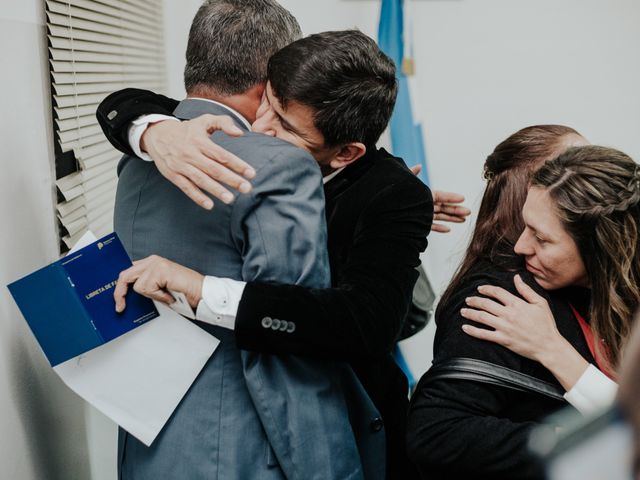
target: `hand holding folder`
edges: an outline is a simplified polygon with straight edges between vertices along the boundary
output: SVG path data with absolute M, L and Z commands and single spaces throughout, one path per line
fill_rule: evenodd
M 128 308 L 119 315 L 114 309 L 113 292 L 119 272 L 131 266 L 131 262 L 116 234 L 112 234 L 72 252 L 65 257 L 9 285 L 9 289 L 50 363 L 53 367 L 72 358 L 98 347 L 156 318 L 159 314 L 152 301 L 137 294 L 130 294 Z
M 116 235 L 111 234 L 73 251 L 68 256 L 9 285 L 9 289 L 51 365 L 67 386 L 116 423 L 147 445 L 152 443 L 218 345 L 218 340 L 168 307 L 145 298 L 132 291 L 127 296 L 127 307 L 122 314 L 116 314 L 112 290 L 120 271 L 130 267 L 131 263 Z M 80 241 L 86 244 L 96 238 L 91 236 Z

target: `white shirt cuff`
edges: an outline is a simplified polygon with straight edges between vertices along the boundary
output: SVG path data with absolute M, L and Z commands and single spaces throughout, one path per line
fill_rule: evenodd
M 140 143 L 142 135 L 150 124 L 159 122 L 160 121 L 169 120 L 180 121 L 178 118 L 160 114 L 151 114 L 149 115 L 143 115 L 132 121 L 128 129 L 128 141 L 131 148 L 138 157 L 146 161 L 152 161 L 151 157 L 146 153 L 141 150 Z
M 569 390 L 563 397 L 580 412 L 585 415 L 590 415 L 612 405 L 616 396 L 618 385 L 597 368 L 591 363 L 570 391 Z
M 196 319 L 201 321 L 233 330 L 235 327 L 235 321 L 239 305 L 246 283 L 246 282 L 234 280 L 227 278 L 221 278 L 210 276 L 206 276 L 203 282 L 202 293 L 202 300 L 199 302 L 196 313 Z

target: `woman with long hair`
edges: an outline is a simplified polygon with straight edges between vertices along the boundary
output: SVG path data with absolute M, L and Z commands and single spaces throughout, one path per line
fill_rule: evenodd
M 528 434 L 544 417 L 565 405 L 576 386 L 589 371 L 596 389 L 616 389 L 593 364 L 611 374 L 622 350 L 632 312 L 638 302 L 638 187 L 636 164 L 627 156 L 614 150 L 597 147 L 573 148 L 541 167 L 525 200 L 527 186 L 535 169 L 573 144 L 587 143 L 565 127 L 543 126 L 519 131 L 496 148 L 484 167 L 489 182 L 468 253 L 439 306 L 436 316 L 438 326 L 434 348 L 434 364 L 421 381 L 411 403 L 408 444 L 410 455 L 426 478 L 449 478 L 453 475 L 475 478 L 543 478 L 539 463 L 527 451 Z M 532 161 L 531 144 L 546 145 L 545 154 Z
M 615 377 L 624 345 L 630 334 L 630 321 L 640 298 L 640 258 L 638 254 L 639 232 L 640 167 L 626 155 L 613 149 L 593 146 L 567 152 L 534 174 L 523 213 L 530 215 L 525 220 L 525 229 L 513 250 L 525 259 L 526 268 L 540 286 L 548 290 L 557 289 L 560 282 L 588 288 L 591 298 L 588 314 L 589 320 L 585 335 L 592 338 L 592 353 L 599 367 L 611 377 Z M 464 325 L 464 330 L 477 338 L 493 341 L 545 365 L 565 387 L 575 383 L 588 366 L 555 330 L 548 308 L 533 291 L 519 281 L 524 301 L 500 288 L 483 287 L 481 293 L 493 299 L 468 298 L 467 304 L 477 309 L 466 309 L 462 316 L 490 327 L 490 330 Z M 575 252 L 562 252 L 534 226 L 526 222 L 553 222 L 557 217 L 548 213 L 549 208 L 553 209 L 567 234 L 571 237 L 584 264 L 579 271 L 583 278 L 571 278 L 577 274 L 568 263 Z M 522 331 L 529 337 L 537 334 L 538 338 L 522 338 Z M 540 322 L 546 322 L 547 328 L 540 328 Z M 574 312 L 583 326 L 580 313 Z

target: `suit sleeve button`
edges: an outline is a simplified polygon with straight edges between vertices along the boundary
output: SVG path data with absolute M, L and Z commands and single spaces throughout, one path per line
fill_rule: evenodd
M 372 432 L 378 432 L 382 430 L 384 425 L 382 418 L 378 417 L 377 417 L 372 420 L 370 425 L 371 427 Z
M 271 329 L 273 330 L 277 330 L 279 329 L 281 324 L 281 320 L 277 319 L 273 319 L 272 322 Z
M 287 329 L 287 333 L 292 333 L 294 332 L 296 328 L 296 324 L 293 322 L 289 322 Z
M 281 319 L 281 324 L 279 330 L 284 332 L 285 331 L 287 330 L 289 323 L 288 321 L 282 320 Z
M 266 329 L 270 328 L 272 326 L 273 320 L 269 317 L 264 317 L 261 322 L 262 327 Z

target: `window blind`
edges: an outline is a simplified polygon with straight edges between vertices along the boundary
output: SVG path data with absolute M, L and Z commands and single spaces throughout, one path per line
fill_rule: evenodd
M 164 92 L 166 88 L 163 35 L 162 0 L 45 0 L 55 138 L 57 203 L 56 213 L 59 220 L 61 251 L 66 251 L 89 229 L 99 237 L 112 231 L 116 182 L 116 167 L 121 155 L 105 139 L 95 117 L 96 106 L 110 93 L 124 87 L 139 87 Z

